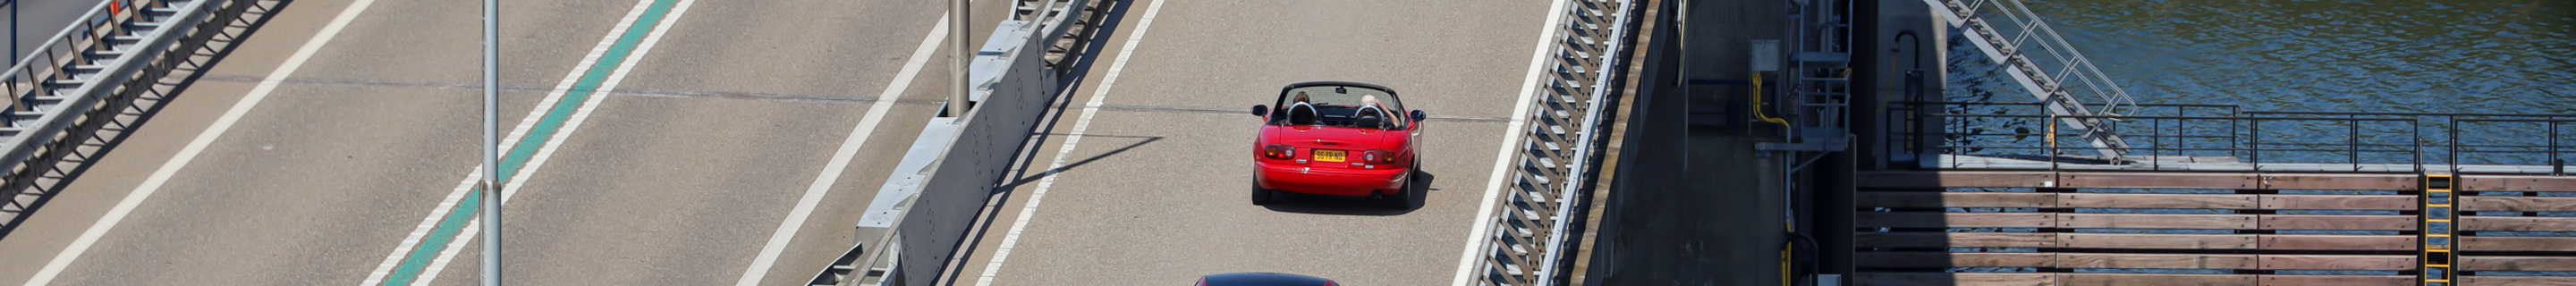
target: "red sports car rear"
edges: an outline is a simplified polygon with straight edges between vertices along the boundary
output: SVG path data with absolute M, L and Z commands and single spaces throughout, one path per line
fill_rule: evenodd
M 1254 105 L 1252 113 L 1265 119 L 1253 146 L 1254 164 L 1253 204 L 1269 204 L 1279 192 L 1341 196 L 1360 196 L 1380 198 L 1399 209 L 1419 205 L 1421 193 L 1410 186 L 1416 167 L 1418 135 L 1422 133 L 1423 112 L 1405 110 L 1393 90 L 1377 85 L 1343 82 L 1310 82 L 1289 85 L 1283 89 L 1276 106 Z

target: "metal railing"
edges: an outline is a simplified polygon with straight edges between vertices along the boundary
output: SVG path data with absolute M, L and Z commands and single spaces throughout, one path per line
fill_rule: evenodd
M 92 140 L 103 127 L 120 116 L 144 93 L 157 92 L 155 82 L 178 68 L 194 66 L 186 54 L 197 51 L 249 6 L 238 0 L 118 0 L 99 3 L 7 70 L 0 72 L 0 85 L 11 97 L 5 119 L 0 125 L 0 161 L 10 172 L 0 187 L 17 194 L 4 210 L 13 220 L 29 211 L 31 196 L 51 195 L 50 188 L 32 191 L 28 188 L 62 182 L 68 169 L 57 164 L 80 164 L 66 159 L 73 154 L 105 146 Z
M 2069 118 L 2090 119 L 2108 116 L 2076 117 L 2013 110 L 2039 106 L 2035 103 L 1891 102 L 1888 126 L 1908 126 L 1889 130 L 1889 153 L 1911 155 L 1925 169 L 2037 169 L 2366 172 L 2539 173 L 2563 174 L 2563 159 L 2576 152 L 2569 133 L 2576 132 L 2576 115 L 2242 111 L 2233 105 L 2163 104 L 2140 105 L 2140 115 L 2121 116 L 2127 121 L 2111 121 L 2102 128 L 2128 134 L 2133 140 L 2132 155 L 2116 158 L 2068 155 L 2070 150 L 2090 149 L 2086 146 L 2068 147 L 2067 140 L 2082 140 L 2074 132 L 2057 128 L 2052 122 Z
M 2545 165 L 2550 167 L 2550 175 L 2566 176 L 2566 159 L 2576 154 L 2576 144 L 2572 144 L 2571 129 L 2576 129 L 2576 118 L 2560 117 L 2535 117 L 2521 118 L 2488 118 L 2451 120 L 2450 132 L 2449 161 L 2457 165 L 2477 164 L 2514 165 Z M 2545 135 L 2536 142 L 2528 140 L 2479 140 L 2493 138 L 2487 134 L 2462 132 L 2468 130 L 2517 130 L 2508 125 L 2522 125 L 2526 127 L 2538 127 Z M 2454 170 L 2455 174 L 2471 170 Z M 2499 128 L 2472 128 L 2490 126 Z
M 1049 25 L 1058 25 L 1062 27 L 1049 27 L 1048 31 L 1057 31 L 1054 41 L 1047 41 L 1047 53 L 1044 58 L 1051 68 L 1062 70 L 1069 68 L 1088 43 L 1090 31 L 1094 30 L 1107 14 L 1103 13 L 1089 13 L 1100 1 L 1050 0 L 1016 0 L 1010 20 L 1021 21 L 1035 21 L 1039 19 L 1049 19 Z M 1066 13 L 1075 13 L 1067 18 Z
M 2103 157 L 2117 157 L 2131 146 L 2116 133 L 2098 126 L 2134 113 L 2138 106 L 2131 96 L 2094 65 L 2092 59 L 2080 53 L 2043 19 L 2018 0 L 1923 0 L 1928 4 L 1941 8 L 1942 15 L 1966 31 L 1973 43 L 1996 63 L 2009 67 L 2007 73 L 2012 75 L 2042 103 L 2050 104 L 2051 114 L 2064 116 L 2065 123 L 2083 134 Z M 1986 20 L 1988 14 L 2003 16 L 2009 26 Z
M 2093 60 L 2078 51 L 2043 19 L 2018 0 L 1978 0 L 1970 2 L 1970 7 L 1982 7 L 1991 6 L 2019 28 L 1999 29 L 1995 31 L 2016 31 L 2008 35 L 1997 35 L 2011 38 L 2005 42 L 2015 54 L 2028 55 L 2033 43 L 2045 58 L 2030 58 L 2035 63 L 2055 63 L 2060 67 L 2057 71 L 2040 74 L 2061 84 L 2071 82 L 2074 86 L 2056 86 L 2061 89 L 2079 87 L 2083 89 L 2069 89 L 2070 92 L 2089 93 L 2099 104 L 2086 108 L 2095 115 L 2116 116 L 2129 114 L 2131 110 L 2139 107 L 2132 96 L 2094 65 Z
M 1566 2 L 1562 20 L 1552 33 L 1561 36 L 1548 51 L 1553 56 L 1537 89 L 1519 150 L 1513 160 L 1498 210 L 1477 250 L 1480 260 L 1470 274 L 1474 285 L 1555 285 L 1563 282 L 1568 250 L 1568 227 L 1581 204 L 1576 200 L 1589 191 L 1588 177 L 1598 156 L 1593 153 L 1600 141 L 1601 111 L 1612 96 L 1609 82 L 1618 70 L 1617 56 L 1625 52 L 1621 42 L 1628 36 L 1625 28 L 1637 6 L 1635 0 L 1579 0 Z

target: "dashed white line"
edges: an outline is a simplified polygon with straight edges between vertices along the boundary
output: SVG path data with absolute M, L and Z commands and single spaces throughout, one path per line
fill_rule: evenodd
M 375 1 L 371 0 L 357 0 L 336 16 L 269 75 L 263 79 L 246 95 L 160 167 L 101 218 L 36 273 L 25 285 L 47 285 L 109 230 L 113 229 L 142 202 L 147 199 L 172 177 L 232 126 L 251 109 L 266 98 L 282 81 L 298 69 L 360 14 Z
M 1026 204 L 1020 212 L 975 285 L 980 286 L 990 286 L 1039 207 L 1043 199 L 1052 186 L 1059 168 L 1063 167 L 1081 139 L 1084 133 L 1129 60 L 1133 51 L 1143 39 L 1165 1 L 1155 0 L 1149 6 L 1139 23 L 1135 32 L 1131 34 L 1097 89 L 1085 105 L 1073 129 L 1068 135 Z
M 1547 20 L 1542 27 L 1543 31 L 1538 40 L 1532 56 L 1532 63 L 1525 77 L 1522 89 L 1514 107 L 1514 113 L 1504 133 L 1490 178 L 1463 249 L 1452 285 L 1463 286 L 1471 284 L 1473 271 L 1490 232 L 1498 195 L 1507 180 L 1515 150 L 1525 132 L 1524 127 L 1531 111 L 1532 100 L 1542 80 L 1550 51 L 1568 6 L 1566 0 L 1554 0 L 1548 10 Z
M 782 220 L 779 227 L 744 272 L 736 286 L 753 286 L 759 284 L 801 227 L 849 164 L 899 97 L 903 94 L 944 38 L 949 28 L 947 16 L 943 16 L 935 25 L 878 98 L 868 109 L 865 116 L 848 136 L 786 218 Z

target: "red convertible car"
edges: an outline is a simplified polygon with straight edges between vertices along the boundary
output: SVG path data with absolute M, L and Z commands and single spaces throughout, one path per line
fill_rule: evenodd
M 1308 82 L 1286 85 L 1273 105 L 1254 105 L 1250 113 L 1265 119 L 1254 143 L 1254 180 L 1252 188 L 1252 202 L 1257 205 L 1270 204 L 1278 192 L 1378 198 L 1394 208 L 1403 209 L 1419 205 L 1423 195 L 1409 185 L 1417 170 L 1418 145 L 1425 114 L 1421 111 L 1404 109 L 1394 90 L 1373 84 L 1345 82 Z

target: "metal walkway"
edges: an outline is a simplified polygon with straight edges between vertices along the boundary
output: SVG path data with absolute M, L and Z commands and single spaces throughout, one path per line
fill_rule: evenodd
M 2108 121 L 2108 116 L 2080 117 L 2026 114 L 2043 104 L 1928 102 L 1891 102 L 1886 124 L 1930 124 L 1947 127 L 1940 131 L 1890 132 L 1891 146 L 1914 144 L 1908 152 L 1924 155 L 1915 166 L 1924 169 L 2182 171 L 2273 172 L 2516 174 L 2566 175 L 2565 159 L 2576 156 L 2576 114 L 2478 114 L 2247 111 L 2233 105 L 2181 104 L 2147 104 L 2138 109 L 2142 115 L 2125 116 L 2126 122 Z M 2106 129 L 2127 130 L 2136 144 L 2121 158 L 2067 155 L 2070 149 L 2083 149 L 2062 141 L 2080 137 L 2082 130 L 2051 128 L 2005 132 L 1993 126 L 2045 126 L 2071 118 L 2102 119 Z M 1930 114 L 1917 110 L 1955 108 L 1988 109 L 2010 114 Z
M 2079 52 L 2042 19 L 2019 0 L 1924 0 L 1940 16 L 1972 38 L 1971 42 L 1997 64 L 2011 67 L 2005 70 L 2013 77 L 2054 115 L 2067 116 L 2059 121 L 2091 144 L 2100 156 L 2118 161 L 2132 146 L 2117 134 L 2117 129 L 2106 126 L 2137 109 L 2132 97 L 2093 65 L 2092 60 Z M 2001 15 L 2008 23 L 1989 22 L 1988 15 Z

